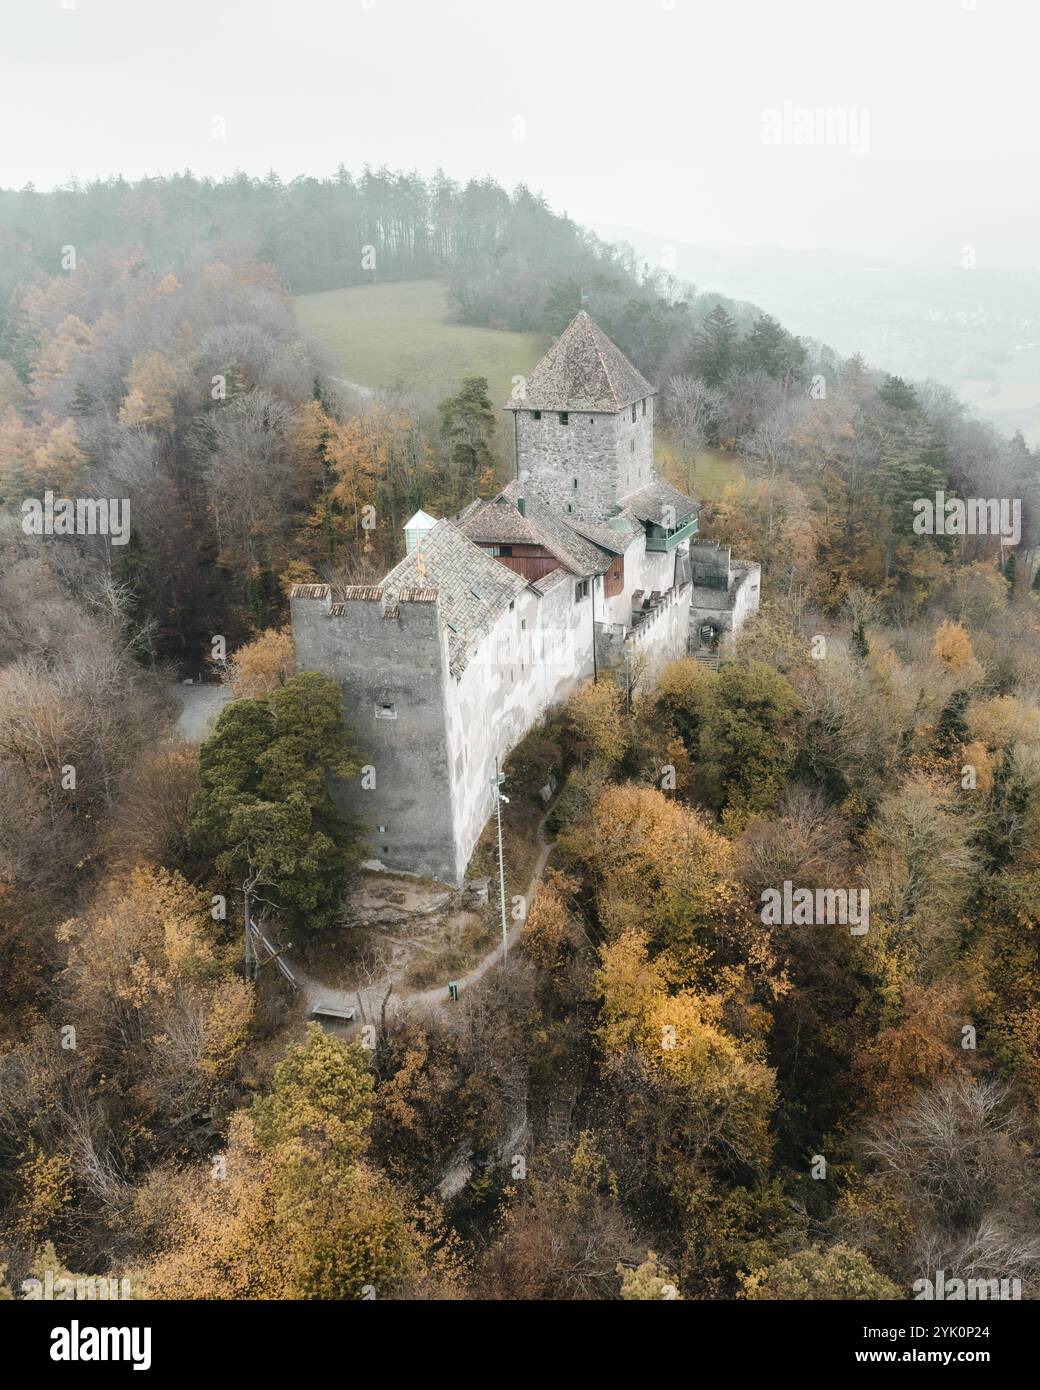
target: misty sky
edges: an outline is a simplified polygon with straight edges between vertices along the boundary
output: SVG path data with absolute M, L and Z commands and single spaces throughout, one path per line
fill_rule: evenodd
M 129 178 L 190 167 L 197 175 L 275 169 L 284 179 L 370 163 L 430 172 L 439 166 L 458 179 L 489 173 L 508 186 L 523 180 L 585 225 L 639 228 L 681 241 L 713 245 L 776 245 L 857 253 L 871 258 L 953 265 L 973 245 L 979 267 L 1040 268 L 1040 207 L 1036 81 L 1040 12 L 1036 0 L 624 0 L 112 0 L 0 0 L 3 42 L 0 48 L 0 185 L 49 187 L 69 179 L 121 173 Z M 817 110 L 840 114 L 831 143 L 802 143 Z M 214 139 L 215 118 L 224 118 L 227 139 Z

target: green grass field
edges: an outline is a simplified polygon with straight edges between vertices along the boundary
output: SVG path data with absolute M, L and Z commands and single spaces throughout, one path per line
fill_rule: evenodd
M 655 435 L 655 462 L 660 473 L 679 489 L 701 501 L 718 498 L 728 485 L 743 483 L 746 479 L 740 457 L 715 450 L 704 450 L 698 453 L 691 479 L 685 462 L 673 444 L 658 430 Z
M 431 279 L 352 287 L 297 296 L 295 304 L 301 328 L 325 348 L 335 373 L 352 382 L 373 388 L 414 390 L 441 399 L 455 390 L 464 375 L 481 375 L 488 378 L 493 405 L 504 406 L 510 395 L 513 375 L 529 373 L 551 341 L 539 335 L 505 332 L 456 324 L 449 322 L 447 288 L 442 281 Z

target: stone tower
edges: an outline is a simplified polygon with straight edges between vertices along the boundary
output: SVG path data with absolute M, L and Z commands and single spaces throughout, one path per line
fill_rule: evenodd
M 591 522 L 602 522 L 617 511 L 623 499 L 653 481 L 653 409 L 655 390 L 584 311 L 580 311 L 526 380 L 521 396 L 505 407 L 513 412 L 516 473 L 555 510 Z

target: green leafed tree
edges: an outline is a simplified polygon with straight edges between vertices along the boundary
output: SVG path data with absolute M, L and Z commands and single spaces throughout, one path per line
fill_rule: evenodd
M 753 370 L 761 370 L 771 377 L 787 386 L 804 375 L 808 358 L 807 352 L 801 341 L 786 331 L 776 319 L 764 313 L 757 318 L 741 346 L 741 355 L 746 365 Z
M 320 1154 L 326 1162 L 355 1163 L 368 1147 L 368 1132 L 372 1117 L 374 1086 L 368 1053 L 356 1044 L 348 1045 L 324 1033 L 318 1024 L 310 1023 L 303 1044 L 290 1044 L 285 1059 L 275 1068 L 272 1089 L 254 1103 L 253 1114 L 256 1138 L 262 1149 L 277 1151 L 288 1145 Z
M 723 665 L 711 690 L 711 699 L 702 718 L 699 738 L 702 775 L 711 801 L 721 809 L 731 808 L 755 812 L 768 809 L 775 801 L 794 765 L 793 723 L 800 702 L 786 677 L 760 662 Z
M 879 400 L 893 409 L 907 411 L 913 411 L 917 409 L 918 403 L 917 395 L 913 387 L 900 377 L 888 374 L 878 392 Z
M 329 776 L 347 779 L 359 773 L 362 762 L 347 733 L 340 688 L 332 678 L 310 671 L 294 677 L 261 698 L 235 700 L 225 707 L 199 753 L 200 790 L 193 801 L 189 826 L 197 850 L 212 857 L 218 870 L 233 877 L 247 898 L 247 912 L 257 900 L 272 906 L 292 931 L 313 934 L 337 922 L 344 875 L 357 864 L 361 824 L 339 812 L 329 791 Z
M 847 1245 L 837 1244 L 827 1249 L 812 1247 L 754 1272 L 744 1278 L 744 1297 L 755 1300 L 782 1301 L 826 1300 L 897 1300 L 902 1296 L 897 1286 L 875 1270 L 865 1255 Z

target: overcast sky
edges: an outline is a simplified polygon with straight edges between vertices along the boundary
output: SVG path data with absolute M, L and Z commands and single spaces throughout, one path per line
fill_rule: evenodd
M 68 179 L 192 170 L 198 174 L 276 170 L 284 178 L 378 164 L 527 183 L 584 224 L 636 227 L 680 241 L 712 245 L 764 245 L 851 252 L 878 259 L 953 265 L 971 245 L 979 266 L 1040 268 L 1037 81 L 1040 5 L 1034 0 L 432 0 L 2 0 L 0 185 L 49 188 Z

